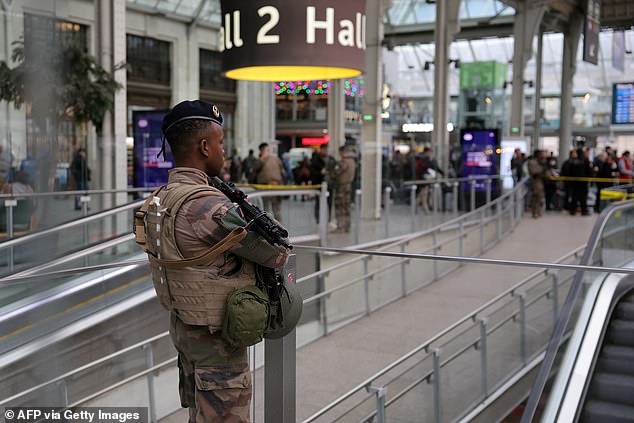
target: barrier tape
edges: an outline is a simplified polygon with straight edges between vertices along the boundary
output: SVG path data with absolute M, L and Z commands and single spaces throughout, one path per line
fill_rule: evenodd
M 292 190 L 313 189 L 321 189 L 321 185 L 276 185 L 254 184 L 235 184 L 235 186 L 240 187 L 248 187 L 257 189 L 278 190 Z
M 600 199 L 603 200 L 610 200 L 623 201 L 629 198 L 634 198 L 634 193 L 628 194 L 628 193 L 612 191 L 608 191 L 602 190 L 601 192 Z
M 612 183 L 615 182 L 619 182 L 632 183 L 633 181 L 632 179 L 618 178 L 608 178 L 586 177 L 580 177 L 558 176 L 553 176 L 545 178 L 547 179 L 557 181 L 567 181 L 590 182 L 608 182 Z

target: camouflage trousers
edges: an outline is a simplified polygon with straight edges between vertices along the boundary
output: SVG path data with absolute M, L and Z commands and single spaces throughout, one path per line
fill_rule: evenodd
M 178 353 L 179 383 L 179 392 L 182 407 L 189 408 L 189 423 L 214 423 L 218 422 L 235 423 L 250 423 L 251 377 L 249 370 L 247 349 L 233 351 L 227 348 L 218 331 L 212 334 L 207 326 L 194 326 L 185 324 L 172 312 L 170 319 L 170 335 Z
M 348 231 L 350 230 L 351 222 L 351 184 L 346 184 L 336 186 L 335 199 L 335 214 L 337 222 L 337 228 L 341 230 Z

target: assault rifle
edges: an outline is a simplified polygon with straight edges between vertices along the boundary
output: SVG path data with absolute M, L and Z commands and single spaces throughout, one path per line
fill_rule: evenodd
M 256 206 L 247 201 L 248 196 L 233 184 L 225 182 L 216 176 L 210 179 L 211 185 L 222 192 L 233 202 L 238 204 L 242 211 L 247 222 L 247 227 L 252 227 L 255 232 L 262 236 L 265 240 L 271 244 L 277 244 L 289 249 L 293 248 L 287 240 L 288 236 L 288 231 L 272 219 L 263 211 Z

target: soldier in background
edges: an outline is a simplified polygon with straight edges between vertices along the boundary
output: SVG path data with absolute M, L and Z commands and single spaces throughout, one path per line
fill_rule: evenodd
M 355 159 L 351 153 L 347 151 L 345 147 L 340 147 L 339 152 L 342 159 L 337 162 L 334 170 L 335 208 L 335 212 L 337 223 L 337 227 L 334 232 L 350 232 L 351 199 L 352 185 L 355 176 L 356 164 Z
M 181 406 L 189 409 L 189 423 L 227 422 L 250 423 L 250 403 L 252 387 L 247 348 L 230 348 L 221 336 L 228 294 L 237 288 L 255 285 L 255 264 L 275 268 L 283 267 L 288 257 L 288 252 L 284 247 L 272 245 L 253 232 L 237 244 L 226 241 L 233 229 L 247 226 L 239 208 L 220 191 L 208 185 L 208 178 L 220 175 L 224 160 L 222 118 L 217 106 L 201 101 L 185 101 L 175 106 L 164 118 L 162 129 L 173 154 L 176 167 L 170 170 L 168 184 L 153 193 L 150 198 L 160 198 L 160 209 L 167 211 L 159 215 L 148 212 L 144 219 L 147 237 L 147 250 L 153 282 L 161 304 L 170 311 L 170 335 L 178 354 L 179 388 Z
M 284 170 L 282 162 L 277 156 L 270 153 L 269 145 L 266 143 L 259 144 L 260 156 L 255 168 L 256 184 L 273 185 L 281 185 L 283 181 Z M 278 195 L 274 197 L 264 197 L 264 208 L 268 211 L 272 211 L 276 220 L 281 221 L 281 199 Z
M 542 208 L 544 201 L 544 197 L 545 193 L 544 188 L 544 180 L 546 176 L 547 169 L 546 154 L 543 150 L 536 150 L 533 157 L 529 159 L 527 164 L 528 170 L 531 180 L 531 210 L 533 218 L 538 218 L 542 216 Z

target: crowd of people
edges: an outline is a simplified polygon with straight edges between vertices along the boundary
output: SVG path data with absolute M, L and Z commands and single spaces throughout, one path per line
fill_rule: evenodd
M 328 185 L 329 193 L 327 210 L 331 209 L 333 197 L 335 202 L 335 214 L 337 225 L 333 232 L 350 232 L 350 221 L 352 186 L 357 174 L 357 164 L 355 152 L 346 146 L 339 148 L 339 155 L 338 159 L 329 154 L 327 145 L 321 145 L 319 149 L 313 152 L 311 158 L 305 157 L 293 167 L 290 161 L 288 153 L 283 154 L 281 159 L 270 151 L 270 147 L 267 143 L 263 143 L 258 146 L 259 153 L 257 158 L 253 150 L 249 150 L 247 157 L 241 158 L 236 150 L 233 150 L 231 157 L 227 158 L 222 173 L 222 179 L 236 183 L 245 183 L 270 186 L 287 185 L 320 185 L 325 181 Z M 267 211 L 271 211 L 277 219 L 281 221 L 281 202 L 280 197 L 265 197 L 264 206 Z M 314 209 L 315 220 L 319 220 L 320 199 L 316 199 Z
M 582 215 L 589 215 L 588 200 L 591 185 L 596 186 L 596 191 L 593 209 L 597 214 L 602 210 L 601 191 L 615 184 L 626 184 L 632 182 L 633 169 L 629 151 L 624 151 L 620 157 L 611 147 L 607 147 L 591 160 L 593 151 L 588 148 L 579 148 L 571 150 L 567 159 L 559 167 L 557 158 L 551 153 L 549 157 L 544 150 L 536 150 L 531 157 L 525 158 L 517 148 L 510 163 L 515 182 L 520 181 L 526 175 L 530 176 L 531 195 L 530 206 L 533 218 L 539 218 L 542 214 L 542 209 L 551 210 L 565 210 L 572 216 L 578 212 Z

